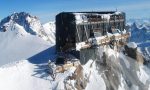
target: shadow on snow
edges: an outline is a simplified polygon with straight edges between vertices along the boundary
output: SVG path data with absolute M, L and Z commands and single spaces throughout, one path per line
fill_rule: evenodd
M 32 76 L 43 79 L 52 81 L 53 79 L 48 76 L 50 76 L 50 72 L 51 72 L 49 68 L 47 63 L 48 63 L 49 60 L 53 61 L 55 58 L 56 57 L 55 46 L 53 46 L 49 48 L 43 51 L 42 51 L 39 53 L 29 58 L 28 59 L 30 63 L 35 64 L 36 68 L 34 68 L 34 74 L 33 72 Z
M 30 63 L 37 64 L 47 63 L 49 59 L 50 60 L 54 60 L 55 56 L 56 56 L 55 53 L 55 46 L 53 46 L 49 48 L 31 57 L 26 60 L 29 60 Z
M 37 64 L 36 66 L 38 67 L 34 68 L 35 70 L 34 69 L 34 74 L 31 75 L 37 78 L 40 78 L 46 80 L 52 81 L 54 80 L 50 77 L 48 76 L 50 76 L 50 72 L 49 68 L 47 64 L 43 64 L 41 65 Z

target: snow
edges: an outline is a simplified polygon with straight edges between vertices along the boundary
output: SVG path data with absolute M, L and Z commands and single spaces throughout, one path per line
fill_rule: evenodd
M 125 88 L 123 87 L 125 87 L 124 83 L 125 85 L 125 82 L 123 78 L 123 76 L 121 76 L 121 86 L 120 84 L 118 90 L 125 90 Z
M 130 65 L 129 61 L 125 59 L 125 57 L 121 52 L 119 56 L 122 60 L 123 60 L 127 68 L 130 69 Z
M 75 70 L 75 68 L 71 68 L 63 73 L 58 73 L 54 82 L 50 75 L 45 72 L 46 68 L 45 65 L 47 64 L 33 64 L 31 63 L 27 60 L 20 60 L 20 61 L 0 67 L 0 77 L 4 77 L 2 78 L 0 78 L 0 89 L 7 90 L 63 90 L 65 89 L 64 84 L 65 79 L 66 81 L 67 76 L 71 75 Z M 89 70 L 91 70 L 91 76 L 89 80 L 89 82 L 85 90 L 89 90 L 93 89 L 95 90 L 100 89 L 105 90 L 106 88 L 105 84 L 102 78 L 98 73 L 95 66 L 95 63 L 93 63 L 93 67 L 92 68 L 90 67 L 93 60 L 90 60 L 87 64 L 83 66 L 84 68 L 85 74 L 89 74 Z M 67 81 L 69 83 L 71 82 L 72 85 L 74 85 L 75 81 L 73 80 Z M 76 87 L 74 86 L 73 86 L 74 88 Z
M 150 56 L 150 47 L 146 47 L 145 49 L 146 53 Z
M 35 17 L 23 12 L 19 13 L 15 13 L 10 16 L 12 18 L 10 19 L 9 20 L 9 16 L 4 19 L 0 22 L 0 26 L 2 26 L 0 29 L 1 30 L 3 30 L 0 33 L 0 50 L 1 48 L 0 57 L 0 66 L 14 61 L 18 61 L 22 59 L 26 59 L 30 58 L 34 56 L 36 56 L 36 54 L 44 52 L 46 50 L 50 50 L 48 49 L 52 47 L 51 46 L 55 45 L 55 25 L 53 22 L 50 26 L 49 24 L 47 25 L 42 26 L 39 20 Z M 7 29 L 6 30 L 4 33 L 3 29 Z M 1 28 L 4 26 L 5 26 L 5 28 Z M 50 39 L 48 42 L 47 39 Z
M 131 41 L 129 42 L 135 42 L 139 48 L 140 48 L 142 52 L 144 57 L 145 57 L 146 61 L 149 61 L 150 59 L 150 54 L 149 56 L 150 48 L 149 50 L 150 43 L 149 39 L 150 41 L 150 19 L 132 19 L 128 20 L 129 23 L 133 23 L 130 25 L 129 24 L 129 29 L 131 32 L 131 36 L 129 40 Z
M 140 81 L 144 84 L 146 84 L 147 81 L 150 80 L 149 74 L 150 74 L 149 70 L 144 66 L 140 66 L 139 69 L 141 70 L 137 71 L 137 74 Z
M 33 20 L 28 16 L 27 15 L 26 19 L 29 23 Z
M 110 19 L 110 15 L 112 14 L 104 14 L 103 13 L 102 18 L 107 20 L 108 22 Z
M 14 27 L 15 24 L 17 24 L 23 27 L 25 31 L 32 35 L 35 35 L 47 41 L 48 41 L 48 36 L 44 30 L 43 26 L 40 21 L 36 16 L 31 16 L 30 14 L 23 12 L 19 12 L 21 13 L 15 13 L 1 20 L 0 25 L 1 28 L 0 28 L 2 31 L 5 30 L 7 31 L 11 29 L 7 29 L 10 27 L 10 28 Z
M 47 50 L 50 48 L 54 48 L 51 46 L 55 45 L 55 23 L 53 22 L 49 22 L 41 26 L 40 22 L 38 23 L 35 19 L 29 17 L 29 16 L 25 19 L 31 24 L 31 28 L 35 30 L 35 31 L 38 35 L 34 35 L 30 34 L 30 32 L 27 32 L 25 28 L 21 25 L 12 21 L 5 23 L 7 30 L 6 32 L 0 32 L 0 50 L 1 48 L 0 57 L 0 65 L 2 65 L 0 68 L 0 89 L 3 90 L 63 90 L 65 89 L 64 84 L 65 86 L 65 82 L 69 84 L 72 84 L 72 89 L 76 89 L 74 83 L 76 83 L 75 80 L 66 80 L 67 76 L 71 76 L 72 74 L 75 70 L 74 66 L 63 73 L 57 73 L 56 79 L 54 81 L 53 79 L 47 71 L 48 67 L 47 63 L 49 59 L 47 56 L 52 57 L 56 56 L 50 52 L 54 52 L 54 50 Z M 142 65 L 140 65 L 133 59 L 127 56 L 120 52 L 117 52 L 117 48 L 115 47 L 113 51 L 109 46 L 104 46 L 99 50 L 100 52 L 100 57 L 103 52 L 105 52 L 107 56 L 107 64 L 106 66 L 100 65 L 100 69 L 97 65 L 95 60 L 89 60 L 83 67 L 84 76 L 86 77 L 90 74 L 90 77 L 88 81 L 87 86 L 85 90 L 105 90 L 110 88 L 109 85 L 113 82 L 113 86 L 114 88 L 117 81 L 117 89 L 120 90 L 148 90 L 144 88 L 146 88 L 150 89 L 149 81 L 150 81 L 150 69 Z M 131 42 L 127 44 L 127 45 L 132 48 L 136 48 L 138 46 L 133 42 Z M 80 21 L 79 23 L 85 18 L 80 15 L 75 18 Z M 86 43 L 78 43 L 81 45 L 78 45 L 77 49 L 80 49 Z M 104 16 L 108 21 L 109 17 L 110 16 L 104 15 Z M 99 39 L 105 38 L 103 37 L 96 37 L 97 41 Z M 149 49 L 148 47 L 144 49 L 146 49 L 147 53 L 149 53 Z M 51 42 L 44 41 L 48 38 Z M 49 53 L 44 54 L 42 53 L 45 51 Z M 31 57 L 37 56 L 35 55 L 38 55 L 38 57 L 34 58 Z M 144 28 L 148 29 L 145 25 Z M 21 60 L 23 59 L 29 59 L 27 60 Z M 40 63 L 34 63 L 36 62 L 42 62 Z M 42 35 L 41 37 L 37 36 Z M 31 58 L 32 58 L 32 62 L 31 63 Z M 12 19 L 15 17 L 11 17 Z M 146 30 L 144 29 L 142 28 L 142 30 Z M 45 40 L 42 39 L 45 38 Z M 107 76 L 108 73 L 108 78 Z
M 88 21 L 88 19 L 86 15 L 87 14 L 89 13 L 74 13 L 76 20 L 76 24 L 78 24 L 83 23 Z M 104 20 L 105 18 L 108 22 L 110 20 L 110 16 L 113 15 L 118 15 L 122 13 L 122 12 L 117 11 L 111 14 L 97 14 L 93 13 L 92 15 L 101 15 Z
M 100 76 L 103 74 L 102 72 L 101 75 L 100 75 L 96 69 L 96 65 L 94 61 L 94 64 L 93 61 L 94 60 L 90 60 L 87 62 L 88 63 L 83 66 L 84 68 L 85 75 L 86 73 L 88 75 L 90 72 L 91 70 L 91 75 L 89 81 L 85 90 L 106 90 L 105 82 L 104 81 L 102 77 Z M 92 67 L 91 66 L 92 62 L 93 63 Z
M 138 24 L 141 22 L 134 22 L 133 24 L 129 26 L 130 28 L 131 34 L 130 41 L 133 41 L 140 44 L 141 43 L 142 44 L 146 42 L 148 42 L 146 41 L 150 39 L 149 35 L 150 37 L 150 32 L 149 34 L 150 28 L 148 22 L 147 24 L 143 23 L 144 24 Z
M 50 42 L 54 44 L 55 44 L 55 33 L 56 27 L 55 26 L 55 22 L 49 22 L 43 25 L 44 30 L 46 33 L 48 37 Z
M 76 23 L 79 24 L 80 23 L 87 22 L 87 20 L 86 16 L 82 13 L 74 13 L 76 19 Z
M 120 71 L 116 71 L 118 67 L 119 69 L 120 67 L 120 69 L 122 73 L 118 74 L 121 75 L 120 78 L 121 83 L 120 84 L 118 90 L 128 90 L 129 87 L 129 90 L 139 90 L 148 88 L 149 84 L 148 83 L 150 79 L 150 75 L 149 77 L 150 72 L 149 68 L 146 67 L 137 63 L 135 60 L 126 56 L 121 53 L 115 52 L 117 51 L 112 50 L 107 47 L 105 50 L 104 48 L 104 50 L 108 56 L 108 59 L 110 56 L 109 66 L 112 67 L 112 71 L 114 67 L 115 69 L 115 72 L 119 72 Z M 126 86 L 130 83 L 132 83 L 132 87 L 130 87 Z M 143 83 L 142 85 L 139 83 Z M 115 73 L 114 76 L 116 75 Z
M 81 43 L 76 43 L 76 50 L 80 51 L 80 50 L 85 44 L 85 42 L 79 42 Z
M 72 76 L 72 74 L 75 70 L 75 68 L 73 67 L 63 73 L 58 73 L 57 72 L 55 81 L 52 82 L 53 84 L 52 88 L 53 87 L 52 89 L 59 90 L 65 90 L 65 86 L 64 88 L 65 84 L 65 81 L 67 84 L 68 79 L 66 82 L 66 80 L 68 76 Z M 73 81 L 74 83 L 74 80 L 69 81 L 73 84 L 72 85 L 74 85 Z
M 76 21 L 77 25 L 78 23 L 82 23 L 83 19 L 82 21 L 82 16 L 79 14 L 75 14 Z
M 39 67 L 35 65 L 30 63 L 26 60 L 20 60 L 19 62 L 15 62 L 17 63 L 10 67 L 4 67 L 0 68 L 0 77 L 4 77 L 2 78 L 0 78 L 0 89 L 3 90 L 48 90 L 52 88 L 51 82 L 48 80 L 52 78 L 48 75 L 46 76 L 42 76 L 44 72 L 44 69 L 43 72 L 39 72 L 43 70 L 41 69 L 38 69 Z
M 116 10 L 115 14 L 118 15 L 122 13 L 123 12 L 117 11 Z
M 0 32 L 0 50 L 1 48 L 0 57 L 1 57 L 0 60 L 0 65 L 6 64 L 10 62 L 16 61 L 22 59 L 26 59 L 31 57 L 38 53 L 42 52 L 42 51 L 47 49 L 52 46 L 52 44 L 48 42 L 47 42 L 40 38 L 41 37 L 31 35 L 24 32 L 25 31 L 21 29 L 17 30 L 17 27 L 14 32 L 14 29 L 12 32 L 11 30 L 4 32 Z M 19 33 L 17 32 L 19 31 Z
M 128 32 L 124 29 L 122 32 L 124 34 Z
M 128 47 L 133 48 L 137 48 L 137 44 L 134 42 L 129 42 L 127 45 Z
M 139 90 L 138 86 L 134 85 L 131 87 L 131 90 Z
M 86 18 L 85 14 L 81 13 L 74 13 L 75 15 L 77 25 L 78 24 L 85 22 L 87 22 L 87 16 Z M 101 14 L 102 16 L 102 18 L 107 19 L 105 20 L 109 21 L 110 17 L 111 14 Z M 96 13 L 95 15 L 97 15 Z
M 15 31 L 16 29 L 16 34 L 25 35 L 29 34 L 25 31 L 24 27 L 21 26 L 16 23 L 15 22 L 13 30 Z
M 53 82 L 53 80 L 49 74 L 45 71 L 48 69 L 46 63 L 35 64 L 30 62 L 27 60 L 21 60 L 14 63 L 11 63 L 0 67 L 0 77 L 4 77 L 2 78 L 0 78 L 0 89 L 7 90 L 11 90 L 9 89 L 16 90 L 50 90 L 58 90 L 65 89 L 64 85 L 66 84 L 64 83 L 72 84 L 74 89 L 75 89 L 74 83 L 76 82 L 73 80 L 66 81 L 67 76 L 71 76 L 72 74 L 75 70 L 75 68 L 73 67 L 63 73 L 57 73 L 56 78 Z M 130 59 L 132 58 L 127 57 L 122 54 L 115 51 L 111 49 L 107 46 L 102 47 L 110 59 L 108 59 L 110 64 L 108 64 L 112 67 L 112 71 L 115 70 L 115 72 L 113 72 L 111 73 L 113 77 L 115 77 L 117 72 L 119 76 L 120 80 L 120 84 L 118 86 L 118 90 L 126 90 L 128 85 L 126 81 L 126 79 L 133 82 L 130 82 L 134 85 L 128 89 L 132 90 L 136 89 L 137 90 L 141 88 L 136 84 L 140 81 L 137 81 L 137 83 L 135 83 L 136 81 L 138 79 L 145 85 L 148 80 L 150 80 L 149 73 L 150 75 L 150 73 L 149 69 L 142 66 L 140 66 L 139 71 L 134 68 L 135 62 L 135 60 Z M 106 69 L 108 68 L 106 66 L 105 69 L 104 71 L 96 69 L 98 68 L 95 61 L 93 60 L 89 60 L 83 67 L 84 75 L 86 76 L 90 75 L 90 77 L 88 81 L 87 86 L 85 90 L 106 90 L 106 86 L 107 84 L 105 81 L 104 77 L 107 71 L 108 72 L 110 71 Z M 138 78 L 135 77 L 137 76 L 133 74 L 136 72 L 135 74 L 137 74 Z M 125 67 L 124 65 L 123 63 L 125 63 Z M 120 68 L 119 70 L 116 68 Z M 112 82 L 111 79 L 110 82 Z M 118 72 L 123 72 L 121 73 Z

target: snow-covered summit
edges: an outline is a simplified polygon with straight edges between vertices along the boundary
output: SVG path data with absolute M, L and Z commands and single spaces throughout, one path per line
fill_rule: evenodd
M 149 34 L 150 36 L 150 25 L 149 26 L 150 23 L 149 21 L 149 24 L 140 24 L 135 22 L 131 25 L 130 26 L 131 36 L 130 40 L 136 42 L 136 43 L 140 43 L 145 42 L 150 39 Z
M 18 13 L 14 13 L 11 15 L 1 20 L 0 25 L 0 51 L 0 66 L 11 62 L 20 60 L 21 59 L 26 59 L 31 57 L 45 50 L 46 50 L 53 45 L 54 45 L 55 35 L 54 30 L 55 25 L 53 22 L 53 26 L 49 25 L 51 26 L 46 25 L 43 26 L 40 21 L 36 16 L 32 16 L 28 13 L 22 12 Z M 51 29 L 52 28 L 54 29 Z
M 25 32 L 30 33 L 28 34 L 35 35 L 41 37 L 46 40 L 48 40 L 47 34 L 45 33 L 42 25 L 39 19 L 35 16 L 30 15 L 29 13 L 21 12 L 19 13 L 13 13 L 12 15 L 8 16 L 2 20 L 1 19 L 0 26 L 0 30 L 1 32 L 5 32 L 9 30 L 13 30 L 13 26 L 14 28 L 16 24 L 20 27 L 24 28 Z
M 7 30 L 7 26 L 8 28 L 11 24 L 12 25 L 16 23 L 19 24 L 19 25 L 24 27 L 28 33 L 35 34 L 37 33 L 33 30 L 31 30 L 30 25 L 32 19 L 34 19 L 34 22 L 36 18 L 32 16 L 27 13 L 23 12 L 19 12 L 21 13 L 14 13 L 11 15 L 3 19 L 0 23 L 0 27 L 1 31 L 6 31 Z

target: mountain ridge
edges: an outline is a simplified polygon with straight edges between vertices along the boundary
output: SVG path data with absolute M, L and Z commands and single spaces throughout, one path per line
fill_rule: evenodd
M 3 32 L 7 32 L 8 30 L 12 30 L 13 28 L 13 26 L 14 28 L 16 24 L 19 26 L 23 27 L 24 29 L 21 30 L 25 30 L 28 34 L 35 35 L 42 38 L 47 41 L 50 41 L 49 37 L 46 32 L 48 31 L 45 31 L 43 26 L 38 18 L 38 17 L 30 15 L 29 13 L 24 12 L 20 12 L 18 13 L 14 13 L 9 16 L 8 16 L 5 18 L 1 20 L 0 25 L 0 31 Z M 50 30 L 49 28 L 48 30 Z

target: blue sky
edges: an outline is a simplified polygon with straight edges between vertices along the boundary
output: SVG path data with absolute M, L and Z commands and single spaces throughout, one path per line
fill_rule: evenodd
M 9 15 L 13 13 L 14 12 L 20 12 L 22 11 L 30 13 L 32 15 L 38 16 L 43 23 L 47 22 L 51 20 L 55 20 L 55 15 L 59 13 L 59 12 L 66 11 L 96 11 L 115 10 L 122 11 L 126 12 L 127 19 L 132 18 L 150 18 L 150 0 L 0 0 L 0 20 Z

